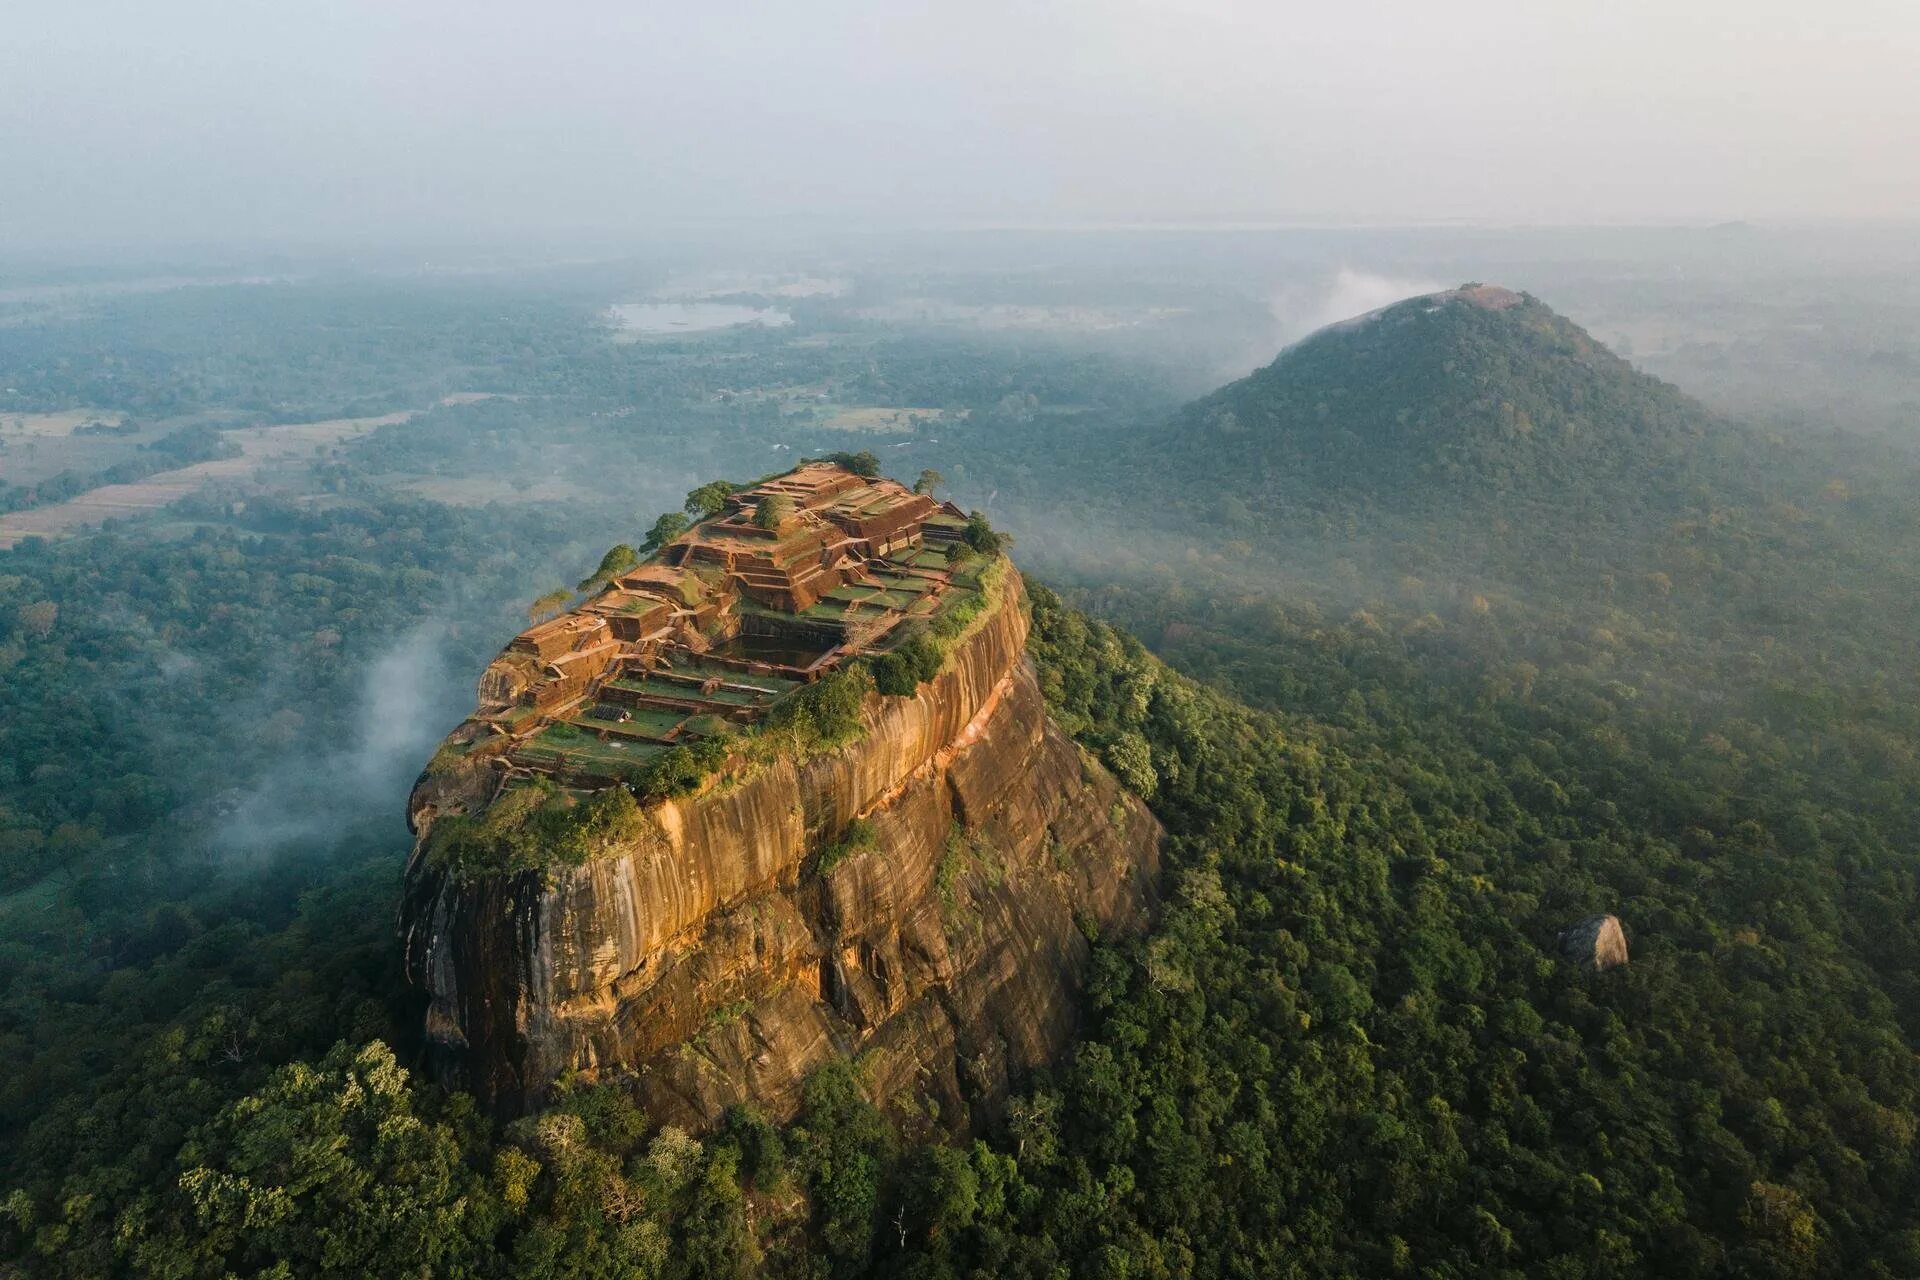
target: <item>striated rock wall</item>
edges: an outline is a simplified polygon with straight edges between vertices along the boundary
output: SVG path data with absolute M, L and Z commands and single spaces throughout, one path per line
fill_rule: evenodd
M 1149 812 L 1050 723 L 1025 646 L 1027 625 L 1017 575 L 1008 573 L 1008 600 L 954 650 L 943 672 L 909 698 L 868 697 L 860 741 L 802 764 L 782 759 L 745 780 L 653 806 L 654 835 L 632 850 L 573 869 L 463 882 L 413 857 L 402 919 L 409 976 L 432 996 L 427 1028 L 432 1069 L 445 1083 L 475 1089 L 507 1114 L 535 1105 L 560 1073 L 622 1070 L 656 1118 L 700 1128 L 736 1102 L 754 1101 L 779 1118 L 793 1113 L 803 1076 L 834 1055 L 857 1055 L 878 1101 L 956 1127 L 991 1114 L 1013 1074 L 1054 1057 L 1068 1041 L 1088 950 L 1082 929 L 1125 930 L 1142 925 L 1151 907 L 1161 831 Z M 876 839 L 820 871 L 818 856 L 858 817 L 871 823 Z M 415 797 L 423 849 L 432 805 Z

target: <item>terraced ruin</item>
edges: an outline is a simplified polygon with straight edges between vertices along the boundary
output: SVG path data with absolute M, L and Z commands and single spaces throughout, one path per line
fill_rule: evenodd
M 561 1077 L 619 1079 L 657 1121 L 702 1129 L 742 1101 L 791 1117 L 808 1073 L 836 1057 L 859 1057 L 870 1094 L 911 1123 L 960 1128 L 991 1118 L 1019 1074 L 1053 1059 L 1071 1036 L 1092 933 L 1111 937 L 1143 926 L 1153 907 L 1161 830 L 1144 805 L 1052 723 L 1026 643 L 1029 621 L 1022 580 L 988 528 L 931 497 L 836 465 L 814 464 L 730 495 L 714 515 L 663 544 L 651 560 L 609 575 L 590 600 L 519 635 L 483 673 L 479 708 L 448 740 L 415 786 L 408 815 L 418 838 L 400 914 L 408 975 L 429 997 L 424 1029 L 429 1067 L 448 1086 L 475 1090 L 503 1117 L 540 1105 Z
M 482 675 L 479 707 L 444 749 L 470 762 L 492 759 L 500 785 L 542 776 L 569 788 L 591 790 L 629 779 L 634 768 L 678 745 L 689 745 L 755 724 L 784 697 L 857 658 L 887 651 L 915 621 L 928 622 L 980 591 L 978 582 L 955 570 L 949 553 L 963 538 L 968 519 L 959 509 L 887 479 L 867 479 L 840 465 L 819 462 L 731 495 L 721 512 L 661 547 L 653 559 L 614 577 L 591 599 L 518 635 Z

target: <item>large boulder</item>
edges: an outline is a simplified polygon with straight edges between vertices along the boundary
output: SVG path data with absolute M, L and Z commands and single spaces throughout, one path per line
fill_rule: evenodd
M 1620 920 L 1612 914 L 1601 914 L 1588 917 L 1566 928 L 1559 934 L 1559 947 L 1565 957 L 1579 966 L 1599 972 L 1629 963 L 1628 946 Z

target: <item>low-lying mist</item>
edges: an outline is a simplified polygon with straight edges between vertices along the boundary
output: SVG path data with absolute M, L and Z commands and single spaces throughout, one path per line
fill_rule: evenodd
M 1424 277 L 1387 275 L 1343 266 L 1330 276 L 1305 284 L 1284 285 L 1275 290 L 1268 303 L 1275 321 L 1275 350 L 1291 344 L 1328 325 L 1366 314 L 1407 298 L 1437 292 L 1455 285 Z
M 272 759 L 237 797 L 226 798 L 212 833 L 215 847 L 233 857 L 263 858 L 294 845 L 332 842 L 369 824 L 404 840 L 403 806 L 408 789 L 441 737 L 468 711 L 472 672 L 465 669 L 465 655 L 456 653 L 449 622 L 434 619 L 415 627 L 373 658 L 364 668 L 347 733 L 339 742 L 314 749 L 297 745 Z

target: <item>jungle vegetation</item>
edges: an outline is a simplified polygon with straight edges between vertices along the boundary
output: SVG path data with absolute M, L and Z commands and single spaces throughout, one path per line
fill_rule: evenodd
M 0 1043 L 12 1068 L 0 1091 L 0 1263 L 23 1275 L 916 1276 L 1902 1277 L 1920 1273 L 1920 709 L 1911 639 L 1920 625 L 1920 511 L 1912 457 L 1883 444 L 1751 432 L 1630 371 L 1549 314 L 1411 309 L 1383 327 L 1326 335 L 1183 412 L 1126 420 L 1025 404 L 1120 404 L 1098 361 L 915 342 L 817 358 L 903 402 L 974 408 L 886 459 L 889 471 L 933 465 L 1012 533 L 1033 587 L 1033 653 L 1053 715 L 1151 806 L 1171 832 L 1161 919 L 1146 938 L 1096 941 L 1080 1045 L 977 1137 L 918 1143 L 863 1097 L 857 1063 L 819 1073 L 790 1125 L 741 1111 L 702 1137 L 649 1125 L 615 1084 L 573 1084 L 550 1111 L 501 1127 L 413 1073 L 422 1009 L 400 980 L 391 919 L 407 842 L 396 821 L 332 813 L 250 861 L 207 835 L 239 829 L 242 849 L 268 847 L 246 799 L 354 737 L 362 674 L 440 608 L 451 668 L 478 671 L 538 585 L 574 577 L 703 475 L 753 473 L 727 452 L 787 442 L 779 410 L 710 400 L 745 364 L 771 380 L 789 337 L 722 339 L 726 370 L 668 351 L 582 355 L 492 321 L 424 318 L 422 346 L 482 333 L 518 382 L 680 406 L 681 416 L 554 416 L 532 399 L 443 408 L 326 464 L 323 502 L 209 496 L 150 524 L 0 553 Z M 638 503 L 455 507 L 410 496 L 393 477 L 546 458 L 554 440 L 591 454 L 617 439 L 673 460 Z M 16 383 L 68 404 L 67 375 L 136 412 L 218 400 L 244 365 L 210 362 L 188 380 L 165 345 L 124 380 L 29 352 Z M 1593 975 L 1558 953 L 1558 930 L 1599 910 L 1626 921 L 1632 963 Z M 299 370 L 248 374 L 263 405 L 301 397 Z M 399 367 L 391 388 L 458 385 Z

